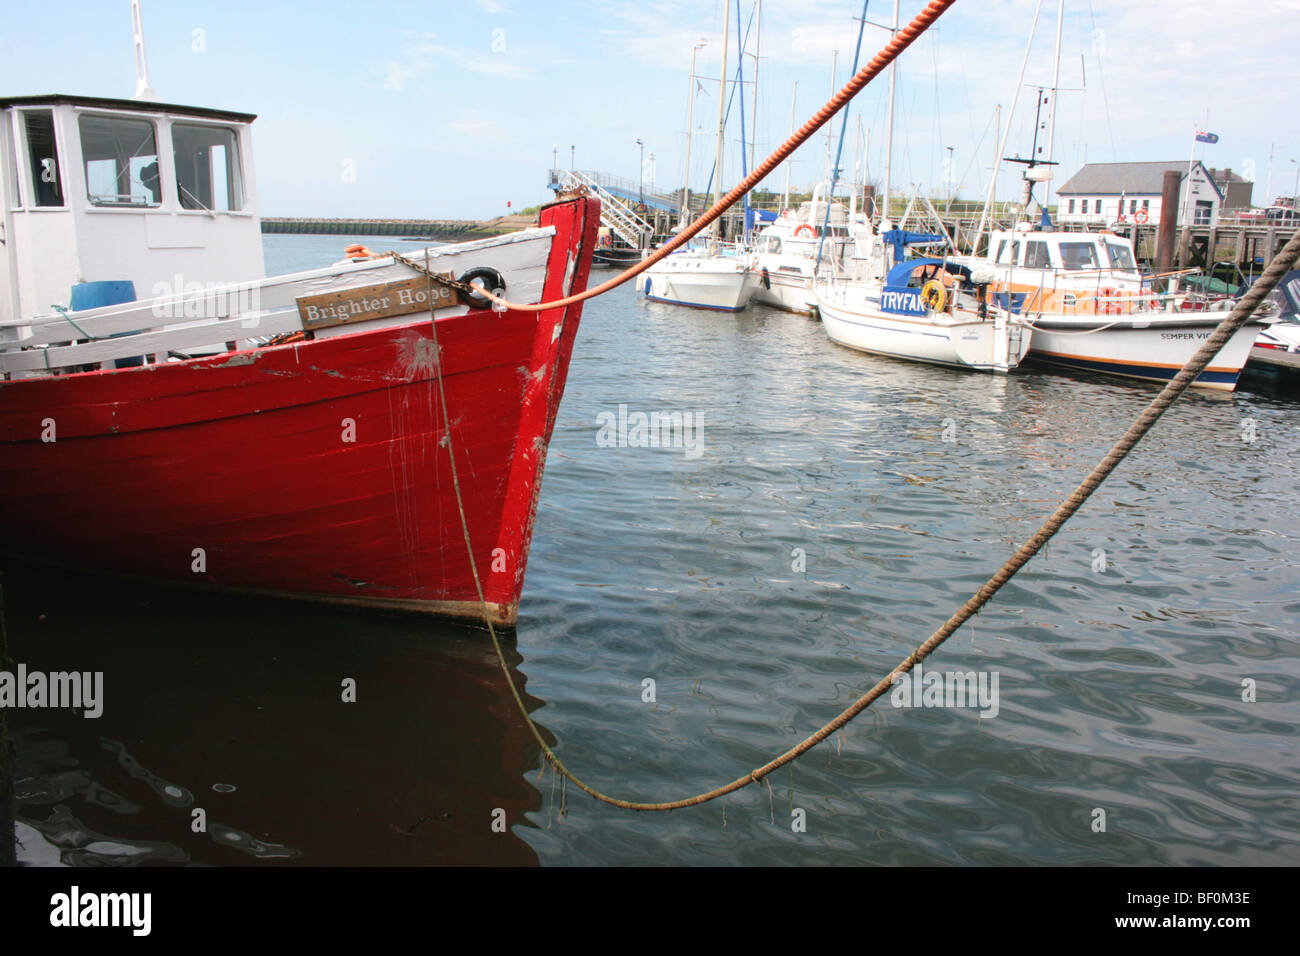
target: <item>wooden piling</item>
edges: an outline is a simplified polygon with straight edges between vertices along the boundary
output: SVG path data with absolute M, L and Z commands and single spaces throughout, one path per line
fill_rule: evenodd
M 1161 215 L 1157 237 L 1156 264 L 1157 271 L 1163 272 L 1172 271 L 1177 223 L 1178 201 L 1181 174 L 1177 169 L 1164 172 L 1162 187 Z

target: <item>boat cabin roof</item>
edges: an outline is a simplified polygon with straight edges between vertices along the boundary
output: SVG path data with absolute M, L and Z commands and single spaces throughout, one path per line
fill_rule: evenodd
M 81 96 L 64 94 L 47 94 L 28 96 L 0 96 L 0 110 L 17 107 L 66 105 L 139 112 L 185 115 L 231 122 L 251 123 L 256 118 L 256 114 L 164 103 L 142 100 Z

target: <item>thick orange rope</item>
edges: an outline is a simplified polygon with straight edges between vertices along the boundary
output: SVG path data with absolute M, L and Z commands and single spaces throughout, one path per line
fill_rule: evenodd
M 666 811 L 700 805 L 759 782 L 778 769 L 794 761 L 855 718 L 889 690 L 895 681 L 927 657 L 978 611 L 1056 534 L 1204 369 L 1250 317 L 1300 257 L 1300 233 L 1299 229 L 1234 309 L 1223 318 L 1210 337 L 1156 397 L 1069 496 L 1050 515 L 1031 538 L 1017 549 L 988 581 L 907 657 L 837 716 L 780 755 L 724 785 L 685 798 L 656 802 L 628 800 L 607 795 L 578 778 L 551 749 L 529 714 L 509 669 L 495 629 L 491 624 L 476 567 L 456 474 L 453 445 L 448 444 L 452 474 L 467 550 L 485 620 L 502 672 L 524 721 L 545 756 L 562 777 L 604 804 L 639 811 Z M 444 420 L 450 420 L 442 385 L 441 370 L 436 366 Z
M 778 166 L 815 133 L 946 11 L 957 0 L 933 0 L 912 22 L 899 30 L 889 43 L 801 128 L 725 196 L 688 227 L 648 258 L 617 276 L 585 292 L 554 301 L 535 304 L 520 304 L 498 297 L 492 290 L 482 289 L 482 294 L 495 303 L 512 310 L 536 312 L 575 304 L 608 292 L 645 271 L 679 248 L 709 225 Z

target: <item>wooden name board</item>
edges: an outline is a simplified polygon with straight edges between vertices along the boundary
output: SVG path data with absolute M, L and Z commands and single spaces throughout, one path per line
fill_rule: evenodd
M 349 289 L 320 295 L 298 297 L 296 301 L 304 329 L 311 330 L 421 312 L 460 305 L 456 291 L 448 286 L 434 283 L 431 290 L 428 278 L 422 277 Z M 448 279 L 454 278 L 450 272 L 442 276 Z

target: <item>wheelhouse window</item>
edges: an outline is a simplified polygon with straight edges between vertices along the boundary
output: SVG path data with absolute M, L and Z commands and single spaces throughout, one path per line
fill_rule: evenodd
M 95 206 L 138 206 L 154 207 L 160 205 L 162 195 L 155 130 L 152 122 L 142 119 L 114 116 L 82 115 L 79 121 L 88 200 Z
M 245 204 L 236 131 L 228 127 L 183 123 L 173 123 L 172 134 L 179 200 L 183 208 L 216 211 L 241 210 Z
M 1107 241 L 1106 247 L 1112 268 L 1116 270 L 1129 271 L 1136 271 L 1136 265 L 1131 250 L 1125 245 Z
M 1076 270 L 1095 269 L 1099 266 L 1096 245 L 1092 242 L 1068 242 L 1062 241 L 1059 247 L 1063 268 L 1067 270 Z
M 999 240 L 996 253 L 993 259 L 996 262 L 1003 262 L 1003 253 L 1007 246 L 1006 240 Z
M 52 110 L 27 111 L 24 116 L 32 187 L 36 207 L 62 207 L 64 203 Z
M 1027 247 L 1024 264 L 1026 268 L 1039 268 L 1043 269 L 1050 268 L 1049 250 L 1047 242 L 1035 240 L 1027 242 Z

